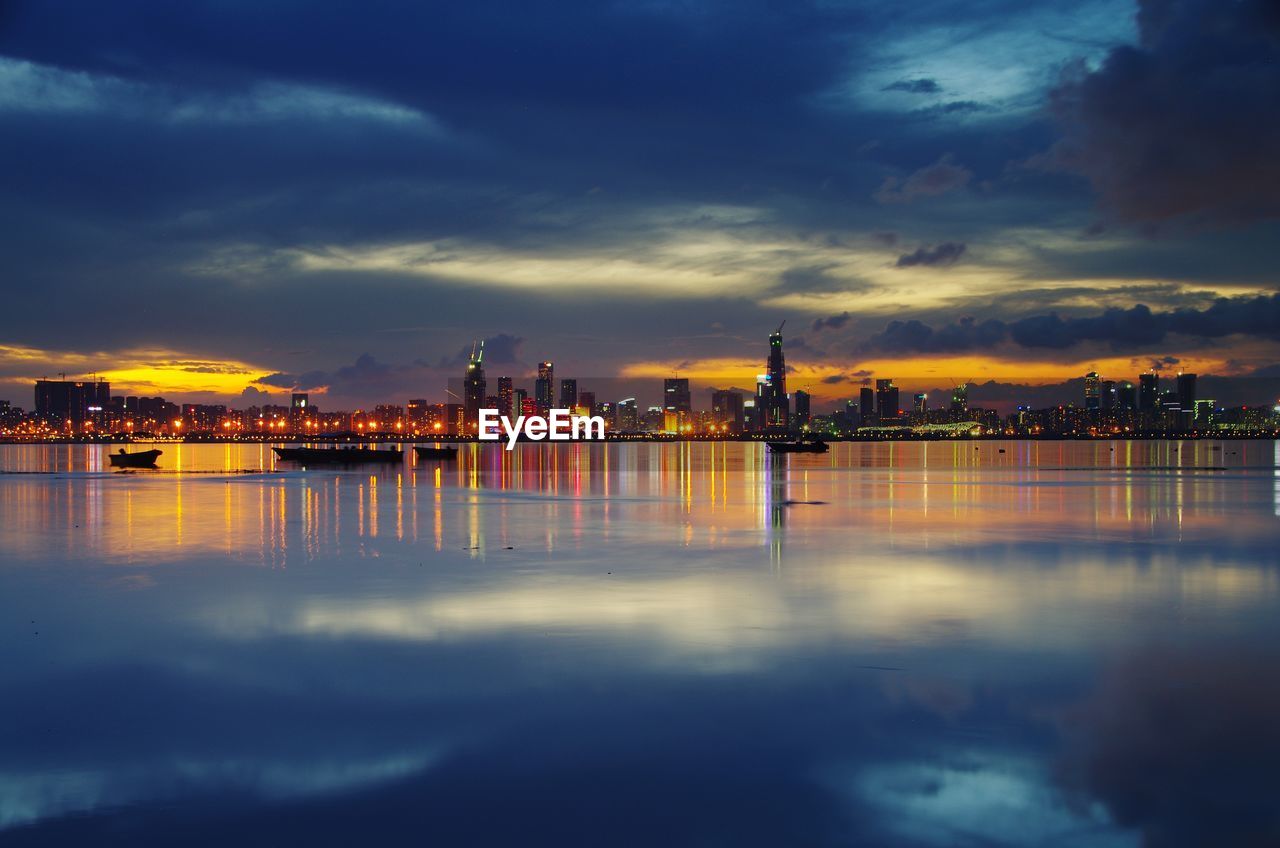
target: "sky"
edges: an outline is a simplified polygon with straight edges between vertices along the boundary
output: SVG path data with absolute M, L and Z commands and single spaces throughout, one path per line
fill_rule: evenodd
M 443 397 L 475 339 L 486 339 L 488 374 L 528 375 L 545 358 L 564 376 L 653 380 L 679 373 L 699 386 L 753 386 L 771 331 L 784 321 L 791 385 L 835 401 L 875 376 L 926 387 L 964 381 L 1057 382 L 1094 370 L 1119 380 L 1149 369 L 1227 376 L 1280 376 L 1280 159 L 1280 7 L 1264 0 L 1029 0 L 809 2 L 327 2 L 0 2 L 0 396 L 29 407 L 34 377 L 105 375 L 116 392 L 246 405 L 307 389 L 322 408 Z

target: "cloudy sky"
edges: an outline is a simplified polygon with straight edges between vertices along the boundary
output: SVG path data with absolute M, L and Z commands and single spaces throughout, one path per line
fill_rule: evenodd
M 1091 369 L 1125 380 L 1152 366 L 1221 375 L 1274 374 L 1280 361 L 1280 158 L 1280 11 L 1266 0 L 975 0 L 965 4 L 887 0 L 398 3 L 0 2 L 0 396 L 29 407 L 32 377 L 105 373 L 120 392 L 228 400 L 296 387 L 328 392 L 327 407 L 424 396 L 439 399 L 473 338 L 489 338 L 489 374 L 525 374 L 538 359 L 552 358 L 563 376 L 657 378 L 678 372 L 700 384 L 751 385 L 765 353 L 764 337 L 785 318 L 792 383 L 831 398 L 848 395 L 869 374 L 940 384 L 959 379 L 1056 380 Z

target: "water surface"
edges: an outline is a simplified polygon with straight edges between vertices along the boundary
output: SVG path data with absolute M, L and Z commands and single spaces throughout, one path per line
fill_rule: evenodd
M 769 457 L 759 445 L 729 443 L 464 446 L 456 463 L 308 470 L 276 462 L 267 445 L 166 445 L 156 472 L 111 473 L 102 446 L 0 446 L 0 842 L 11 844 L 1084 845 L 1266 844 L 1280 838 L 1275 763 L 1280 752 L 1280 479 L 1274 442 L 942 442 L 838 444 L 828 456 Z

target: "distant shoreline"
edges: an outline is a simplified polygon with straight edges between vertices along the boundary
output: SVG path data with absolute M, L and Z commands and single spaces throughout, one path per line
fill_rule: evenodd
M 107 436 L 96 438 L 0 438 L 0 445 L 26 445 L 93 444 L 122 446 L 132 444 L 216 444 L 369 443 L 406 445 L 443 443 L 487 445 L 491 443 L 467 437 L 406 436 L 402 434 L 335 434 L 327 436 L 309 435 L 287 436 L 275 435 L 227 437 L 190 435 L 179 438 L 154 437 L 118 438 Z M 1101 435 L 1079 434 L 1004 434 L 951 436 L 935 434 L 915 434 L 860 436 L 822 436 L 823 440 L 832 443 L 927 442 L 1000 442 L 1019 441 L 1060 442 L 1093 441 L 1097 442 L 1136 441 L 1248 441 L 1280 439 L 1280 429 L 1213 433 L 1134 433 Z M 794 435 L 705 436 L 638 434 L 634 435 L 608 435 L 602 440 L 569 441 L 563 444 L 636 443 L 757 443 L 793 439 Z M 520 443 L 539 444 L 544 442 L 520 438 Z

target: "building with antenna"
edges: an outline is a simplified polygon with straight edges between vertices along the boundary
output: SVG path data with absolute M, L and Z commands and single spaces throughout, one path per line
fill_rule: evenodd
M 786 389 L 786 369 L 783 348 L 782 328 L 786 325 L 784 320 L 775 332 L 769 335 L 769 351 L 766 366 L 766 373 L 757 385 L 757 408 L 762 428 L 766 430 L 781 431 L 788 429 L 789 421 L 789 401 Z
M 552 361 L 543 361 L 538 364 L 538 375 L 535 382 L 534 399 L 538 414 L 545 415 L 549 412 L 553 405 L 554 379 L 554 366 Z
M 464 379 L 463 417 L 465 432 L 474 433 L 478 431 L 479 411 L 485 403 L 487 385 L 482 364 L 484 349 L 484 341 L 473 344 Z

